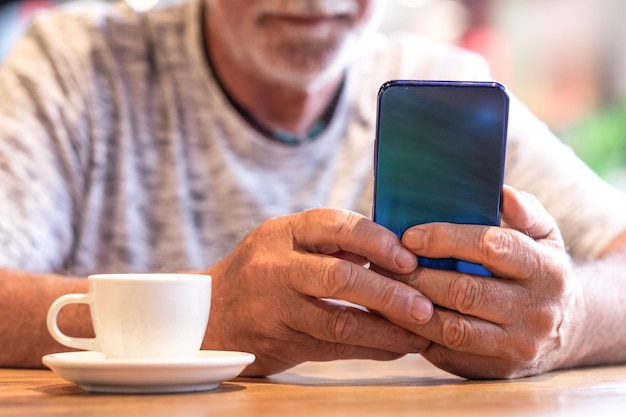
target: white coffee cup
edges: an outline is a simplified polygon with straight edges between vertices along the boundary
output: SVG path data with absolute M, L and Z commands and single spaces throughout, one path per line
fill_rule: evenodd
M 205 333 L 209 317 L 211 300 L 211 276 L 196 274 L 131 274 L 105 274 L 88 276 L 89 290 L 87 294 L 67 294 L 55 300 L 48 311 L 47 322 L 48 330 L 55 339 L 62 344 L 74 348 L 101 352 L 108 359 L 142 359 L 183 358 L 196 356 L 200 349 Z M 65 305 L 83 303 L 89 305 L 96 338 L 82 338 L 69 336 L 60 331 L 57 322 L 58 313 Z

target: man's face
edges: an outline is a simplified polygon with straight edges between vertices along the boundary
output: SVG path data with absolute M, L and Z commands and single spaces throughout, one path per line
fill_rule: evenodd
M 210 36 L 218 37 L 232 55 L 237 65 L 246 71 L 269 81 L 309 91 L 321 87 L 325 81 L 338 75 L 346 66 L 355 50 L 362 33 L 375 21 L 384 3 L 380 0 L 208 0 Z

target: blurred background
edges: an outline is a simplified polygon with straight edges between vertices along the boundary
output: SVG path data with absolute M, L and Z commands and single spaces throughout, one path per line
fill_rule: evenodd
M 443 42 L 461 46 L 481 53 L 490 62 L 494 78 L 504 84 L 539 116 L 597 172 L 612 183 L 626 190 L 626 41 L 626 28 L 623 19 L 626 15 L 626 2 L 618 0 L 391 0 L 382 26 L 385 31 L 408 30 Z
M 491 63 L 494 78 L 504 84 L 524 102 L 585 160 L 593 169 L 612 183 L 626 190 L 626 41 L 626 25 L 622 22 L 626 12 L 626 2 L 622 0 L 387 0 L 387 10 L 381 26 L 384 31 L 410 31 L 446 43 L 457 45 L 479 52 Z M 65 0 L 0 0 L 0 63 L 34 12 Z M 149 9 L 157 0 L 126 0 L 137 9 Z

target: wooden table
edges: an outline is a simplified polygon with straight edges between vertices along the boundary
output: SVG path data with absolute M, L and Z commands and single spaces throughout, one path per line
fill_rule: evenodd
M 217 390 L 197 393 L 160 395 L 112 395 L 87 393 L 47 370 L 22 370 L 0 369 L 0 417 L 16 416 L 173 416 L 177 417 L 214 416 L 426 416 L 604 416 L 626 416 L 626 366 L 572 370 L 552 373 L 536 377 L 509 381 L 467 381 L 434 368 L 417 354 L 393 362 L 351 361 L 303 364 L 287 372 L 265 379 L 240 378 L 224 383 Z

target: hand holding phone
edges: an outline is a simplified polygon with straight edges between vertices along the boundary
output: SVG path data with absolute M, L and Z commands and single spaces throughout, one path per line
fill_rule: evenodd
M 447 222 L 465 224 L 500 225 L 501 197 L 503 183 L 509 100 L 505 88 L 499 83 L 487 82 L 419 81 L 397 80 L 384 83 L 379 92 L 378 99 L 373 216 L 374 221 L 390 229 L 400 237 L 411 226 L 432 222 Z M 457 259 L 433 259 L 419 257 L 419 264 L 425 267 L 450 270 L 490 276 L 490 272 L 483 266 Z

